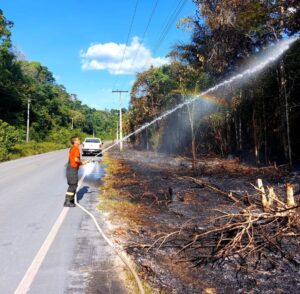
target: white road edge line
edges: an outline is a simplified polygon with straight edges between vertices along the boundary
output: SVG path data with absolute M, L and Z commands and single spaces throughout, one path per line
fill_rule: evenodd
M 50 231 L 44 242 L 36 255 L 28 269 L 24 275 L 22 280 L 13 294 L 24 294 L 28 293 L 36 275 L 52 244 L 63 222 L 70 208 L 68 207 L 64 207 L 53 226 Z M 78 183 L 78 188 L 80 188 L 86 175 L 85 176 L 85 172 Z
M 70 208 L 65 206 L 52 228 L 47 237 L 24 276 L 14 294 L 25 294 L 29 292 L 32 283 L 36 275 L 52 244 L 66 216 Z M 91 217 L 95 224 L 99 232 L 106 241 L 130 270 L 132 273 L 137 283 L 140 293 L 145 294 L 142 283 L 133 267 L 124 252 L 118 250 L 104 233 L 100 227 L 95 217 L 88 211 L 78 203 L 77 198 L 77 193 L 81 186 L 87 174 L 85 170 L 78 183 L 78 187 L 75 196 L 75 201 L 76 205 Z M 95 166 L 91 169 L 93 170 Z
M 64 207 L 50 231 L 47 237 L 36 255 L 28 269 L 25 274 L 22 280 L 18 286 L 14 293 L 17 294 L 24 294 L 29 292 L 31 286 L 34 279 L 37 274 L 39 269 L 49 250 L 62 224 L 70 208 L 68 207 Z

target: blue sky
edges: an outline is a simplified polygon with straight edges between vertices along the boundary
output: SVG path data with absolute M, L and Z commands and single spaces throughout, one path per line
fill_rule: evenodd
M 6 17 L 14 22 L 12 37 L 15 46 L 31 61 L 39 61 L 53 72 L 59 83 L 64 85 L 69 92 L 77 94 L 80 100 L 89 105 L 98 109 L 117 108 L 117 95 L 111 93 L 112 87 L 128 90 L 135 78 L 135 72 L 144 68 L 148 64 L 160 65 L 166 62 L 165 56 L 175 43 L 189 41 L 190 34 L 177 29 L 174 22 L 171 29 L 159 49 L 153 55 L 153 50 L 170 14 L 175 10 L 179 0 L 159 0 L 156 11 L 144 40 L 141 39 L 156 0 L 139 0 L 130 40 L 125 52 L 124 62 L 120 65 L 128 32 L 136 0 L 113 0 L 109 1 L 93 0 L 59 0 L 46 1 L 42 0 L 3 0 L 1 6 Z M 191 0 L 187 1 L 178 18 L 193 15 L 196 9 Z M 124 106 L 128 106 L 129 95 L 124 95 Z

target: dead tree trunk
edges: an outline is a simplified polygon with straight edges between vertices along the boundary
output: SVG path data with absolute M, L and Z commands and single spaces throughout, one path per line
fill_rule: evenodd
M 254 143 L 254 151 L 256 164 L 258 165 L 260 164 L 259 153 L 259 143 L 257 131 L 256 114 L 255 105 L 254 108 L 252 118 L 253 133 Z
M 239 143 L 238 128 L 238 124 L 237 115 L 237 111 L 235 111 L 234 118 L 234 122 L 235 136 L 236 148 L 239 152 L 240 151 L 239 148 Z
M 226 112 L 225 120 L 226 126 L 226 149 L 227 153 L 232 152 L 231 148 L 232 144 L 231 133 L 231 117 L 229 112 Z
M 187 104 L 187 106 L 189 119 L 191 131 L 191 142 L 192 160 L 192 169 L 195 170 L 196 166 L 196 142 L 195 138 L 194 121 L 194 103 L 191 104 L 193 105 Z
M 284 150 L 285 156 L 288 161 L 290 168 L 292 168 L 292 153 L 290 133 L 289 104 L 286 88 L 287 81 L 286 77 L 284 63 L 281 59 L 278 72 L 279 94 L 280 100 L 283 105 L 284 113 L 281 115 L 283 131 L 283 138 Z M 276 40 L 282 37 L 284 30 L 284 26 L 283 17 L 285 13 L 285 8 L 281 4 L 279 13 L 281 17 L 280 26 L 280 30 L 278 34 L 274 29 L 274 36 Z
M 194 121 L 194 117 L 195 103 L 190 103 L 192 104 L 187 104 L 187 108 L 189 120 L 191 131 L 191 144 L 192 162 L 192 169 L 195 170 L 196 166 L 196 141 L 195 134 Z M 185 96 L 186 96 L 186 90 L 183 86 L 182 84 L 182 80 L 180 78 L 180 82 L 181 94 Z
M 281 62 L 280 68 L 281 88 L 281 94 L 284 100 L 285 110 L 286 131 L 287 141 L 287 146 L 288 160 L 290 168 L 292 168 L 292 151 L 291 147 L 290 128 L 289 109 L 289 104 L 288 97 L 286 89 L 286 84 L 287 82 L 285 73 L 284 64 L 282 60 Z
M 280 104 L 284 110 L 281 115 L 282 136 L 283 140 L 283 145 L 284 153 L 285 157 L 288 161 L 290 168 L 292 167 L 292 151 L 291 144 L 290 131 L 289 104 L 288 97 L 286 89 L 286 83 L 287 83 L 284 65 L 284 63 L 282 59 L 280 62 L 279 68 L 277 72 L 278 73 L 279 95 Z
M 241 152 L 242 150 L 242 125 L 241 114 L 239 114 L 239 148 Z
M 239 120 L 238 125 L 239 143 L 238 144 L 240 153 L 242 150 L 242 126 L 241 113 L 241 109 L 239 112 L 239 117 L 238 115 Z M 240 91 L 240 101 L 242 101 L 242 91 Z
M 146 150 L 147 150 L 151 149 L 149 147 L 149 141 L 148 132 L 148 128 L 146 128 L 145 132 L 146 130 Z
M 269 161 L 268 146 L 267 128 L 266 112 L 265 105 L 265 99 L 263 99 L 262 103 L 263 117 L 263 121 L 264 137 L 264 150 L 265 164 L 268 165 L 269 165 Z

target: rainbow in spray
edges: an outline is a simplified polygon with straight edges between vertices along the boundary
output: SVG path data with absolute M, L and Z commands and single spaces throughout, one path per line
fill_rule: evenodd
M 211 94 L 206 94 L 204 95 L 200 95 L 202 96 L 197 95 L 193 96 L 193 98 L 192 99 L 196 97 L 196 99 L 199 99 L 206 102 L 210 102 L 209 103 L 221 106 L 225 106 L 226 104 L 225 100 L 224 99 Z

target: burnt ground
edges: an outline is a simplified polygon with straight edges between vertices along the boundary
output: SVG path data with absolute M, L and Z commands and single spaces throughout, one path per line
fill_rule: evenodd
M 104 162 L 107 166 L 107 171 L 101 191 L 99 208 L 103 211 L 112 225 L 111 234 L 115 241 L 125 247 L 128 254 L 135 260 L 141 275 L 148 283 L 155 293 L 300 293 L 300 269 L 298 265 L 288 261 L 277 253 L 265 252 L 271 258 L 263 262 L 258 267 L 247 266 L 247 260 L 243 264 L 232 259 L 214 262 L 207 262 L 200 258 L 201 254 L 206 254 L 201 249 L 180 251 L 183 246 L 193 240 L 193 236 L 199 231 L 208 230 L 214 227 L 214 218 L 220 215 L 220 211 L 237 212 L 241 209 L 240 204 L 233 203 L 226 195 L 210 189 L 205 185 L 197 184 L 187 177 L 192 177 L 205 182 L 221 191 L 232 192 L 234 196 L 242 198 L 246 191 L 253 197 L 258 194 L 250 183 L 255 184 L 256 178 L 262 178 L 265 185 L 273 186 L 278 194 L 283 193 L 287 182 L 293 183 L 297 192 L 299 188 L 299 173 L 289 173 L 284 167 L 274 168 L 257 168 L 241 164 L 236 160 L 225 160 L 214 158 L 202 158 L 198 162 L 196 171 L 191 171 L 189 159 L 158 154 L 126 148 L 123 153 L 116 151 L 110 152 L 104 158 Z M 299 204 L 299 198 L 296 194 L 296 199 Z

